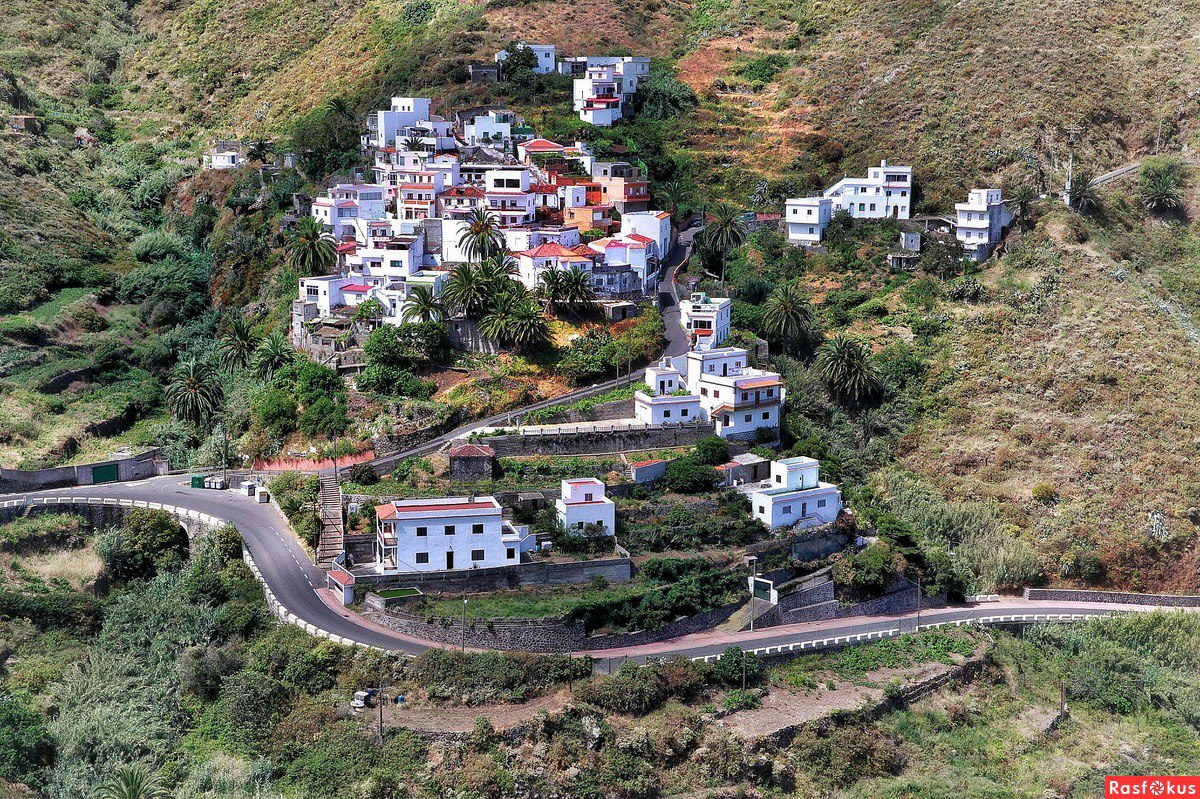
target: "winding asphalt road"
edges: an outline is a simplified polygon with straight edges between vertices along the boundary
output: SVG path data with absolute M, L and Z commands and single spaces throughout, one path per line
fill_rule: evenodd
M 325 573 L 315 567 L 274 506 L 260 503 L 235 491 L 191 489 L 183 476 L 176 475 L 135 482 L 107 484 L 1 496 L 2 501 L 84 497 L 157 502 L 222 518 L 238 528 L 263 579 L 280 604 L 294 616 L 328 634 L 371 647 L 413 655 L 440 644 L 400 635 L 335 605 L 324 590 Z M 642 661 L 676 654 L 698 659 L 718 655 L 731 645 L 768 654 L 781 650 L 819 648 L 834 639 L 851 639 L 847 643 L 911 631 L 916 622 L 913 614 L 896 614 L 784 625 L 751 632 L 723 633 L 711 630 L 655 643 L 587 652 L 602 661 L 630 659 Z M 999 601 L 928 610 L 919 617 L 922 629 L 935 624 L 994 623 L 1041 620 L 1049 614 L 1082 618 L 1119 612 L 1147 612 L 1154 607 L 1087 602 L 1037 602 L 1005 597 Z

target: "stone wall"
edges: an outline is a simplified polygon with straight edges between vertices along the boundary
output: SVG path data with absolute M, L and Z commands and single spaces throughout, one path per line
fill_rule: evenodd
M 11 500 L 0 504 L 0 523 L 7 523 L 23 516 L 47 513 L 71 513 L 81 516 L 91 530 L 96 531 L 122 525 L 128 512 L 135 508 L 159 509 L 168 512 L 179 522 L 190 538 L 210 532 L 225 523 L 221 520 L 199 512 L 151 502 L 113 499 L 79 498 L 62 500 L 52 499 L 43 501 L 39 498 L 31 501 Z
M 1024 599 L 1036 601 L 1091 602 L 1171 607 L 1200 607 L 1200 596 L 1192 595 L 1173 595 L 1129 593 L 1086 590 L 1025 588 Z
M 610 583 L 628 581 L 632 574 L 631 563 L 628 557 L 621 556 L 582 561 L 555 562 L 538 560 L 517 565 L 477 569 L 393 575 L 356 574 L 356 584 L 381 588 L 418 587 L 426 593 L 452 593 L 503 590 L 532 585 L 551 585 L 586 582 L 598 575 Z
M 803 531 L 781 539 L 774 539 L 747 545 L 746 550 L 747 554 L 757 555 L 761 558 L 772 553 L 789 550 L 794 558 L 801 562 L 815 560 L 843 550 L 853 542 L 850 536 L 836 529 L 835 525 L 826 525 L 819 528 Z
M 866 615 L 883 615 L 913 612 L 917 609 L 917 587 L 912 587 L 869 600 L 839 608 L 836 617 L 842 618 Z M 946 599 L 944 595 L 936 597 L 920 597 L 920 609 L 931 609 L 945 607 Z
M 631 398 L 595 404 L 590 410 L 572 410 L 565 408 L 555 413 L 543 416 L 537 420 L 536 424 L 568 424 L 589 421 L 628 419 L 634 417 L 634 403 Z
M 492 447 L 500 457 L 523 455 L 593 455 L 690 445 L 707 435 L 712 435 L 712 424 L 705 423 L 668 427 L 604 430 L 570 429 L 551 434 L 490 436 L 480 442 Z
M 116 465 L 118 470 L 118 482 L 148 478 L 158 474 L 157 460 L 161 458 L 161 450 L 156 447 L 134 456 L 83 465 L 55 467 L 37 470 L 23 470 L 0 468 L 0 493 L 12 493 L 93 484 L 92 474 L 95 468 Z
M 476 648 L 538 652 L 580 652 L 647 644 L 707 630 L 727 619 L 742 605 L 738 601 L 709 611 L 673 621 L 654 631 L 642 631 L 620 634 L 587 636 L 582 623 L 561 619 L 515 620 L 511 619 L 467 620 L 465 634 L 461 619 L 424 617 L 400 608 L 386 608 L 388 603 L 375 595 L 366 600 L 367 611 L 363 614 L 373 621 L 403 634 L 439 643 L 460 644 Z

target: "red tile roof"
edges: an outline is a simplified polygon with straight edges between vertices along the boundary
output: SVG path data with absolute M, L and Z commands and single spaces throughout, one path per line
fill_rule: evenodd
M 626 237 L 628 238 L 641 243 L 648 244 L 655 243 L 654 239 L 639 234 L 633 233 L 635 234 L 630 234 Z
M 564 146 L 543 138 L 537 138 L 523 144 L 522 146 L 526 152 L 540 152 L 561 151 L 565 149 Z
M 781 385 L 781 381 L 779 378 L 761 377 L 742 382 L 737 383 L 737 389 L 750 388 L 771 387 Z
M 350 284 L 342 287 L 341 291 L 345 293 L 366 293 L 370 291 L 371 287 L 363 284 Z
M 547 242 L 534 249 L 517 253 L 532 258 L 564 258 L 572 260 L 584 260 L 581 256 L 574 251 L 561 245 L 556 242 Z
M 469 444 L 465 444 L 451 448 L 448 454 L 452 457 L 494 457 L 495 453 L 494 449 L 485 445 Z
M 335 249 L 337 253 L 342 254 L 346 253 L 355 254 L 357 245 L 356 242 L 343 242 L 345 243 L 338 244 Z
M 460 197 L 482 197 L 486 195 L 482 188 L 475 186 L 461 185 L 452 187 L 441 193 L 443 196 Z

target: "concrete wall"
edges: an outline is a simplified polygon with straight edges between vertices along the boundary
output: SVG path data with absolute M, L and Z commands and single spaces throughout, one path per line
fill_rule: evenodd
M 154 448 L 131 457 L 74 466 L 66 466 L 35 470 L 23 470 L 0 468 L 0 493 L 13 493 L 81 485 L 92 485 L 92 468 L 113 465 L 118 466 L 118 481 L 125 481 L 142 479 L 154 476 L 158 473 L 155 460 L 161 456 L 160 448 Z
M 1200 596 L 1192 595 L 1174 595 L 1129 593 L 1086 590 L 1025 588 L 1024 599 L 1038 601 L 1093 602 L 1170 607 L 1200 607 Z
M 572 429 L 553 434 L 492 436 L 480 441 L 494 449 L 499 457 L 541 454 L 564 455 L 602 454 L 689 445 L 712 433 L 712 424 L 704 423 L 696 425 L 605 431 L 601 432 L 583 429 Z
M 742 604 L 736 602 L 693 616 L 673 621 L 654 631 L 643 631 L 621 634 L 588 636 L 581 623 L 560 619 L 515 620 L 509 619 L 467 620 L 465 634 L 461 618 L 424 617 L 397 607 L 384 609 L 386 602 L 372 595 L 366 602 L 368 610 L 363 614 L 369 619 L 403 634 L 439 643 L 460 644 L 476 648 L 538 652 L 589 651 L 646 644 L 707 630 L 729 618 Z

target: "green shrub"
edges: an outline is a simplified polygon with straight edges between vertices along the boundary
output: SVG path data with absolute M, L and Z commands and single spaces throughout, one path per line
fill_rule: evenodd
M 123 527 L 106 530 L 97 537 L 96 546 L 108 572 L 115 578 L 125 580 L 152 576 L 160 569 L 176 568 L 187 555 L 188 542 L 183 527 L 164 510 L 134 508 L 127 513 Z
M 765 667 L 762 659 L 754 653 L 748 653 L 735 646 L 731 646 L 711 665 L 710 680 L 717 684 L 729 686 L 741 686 L 743 682 L 747 686 L 759 685 L 764 679 Z
M 722 703 L 726 710 L 734 712 L 742 710 L 750 710 L 760 708 L 762 705 L 761 698 L 757 692 L 738 688 L 729 691 L 725 696 Z
M 701 438 L 696 444 L 691 454 L 698 463 L 710 466 L 717 466 L 730 462 L 730 448 L 727 440 L 715 435 Z
M 686 494 L 693 494 L 711 491 L 715 486 L 718 480 L 718 475 L 714 468 L 699 461 L 693 457 L 685 457 L 670 462 L 665 469 L 663 480 L 664 485 L 669 489 L 676 492 Z
M 1052 504 L 1057 500 L 1058 496 L 1056 488 L 1053 484 L 1046 482 L 1042 482 L 1035 485 L 1032 490 L 1032 498 L 1036 501 L 1043 504 Z
M 45 724 L 42 714 L 34 708 L 12 696 L 1 696 L 0 701 L 0 777 L 10 782 L 22 783 L 37 788 L 44 784 L 46 772 L 54 759 L 55 743 Z

